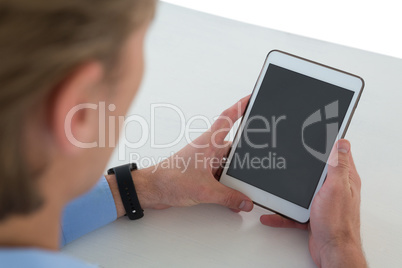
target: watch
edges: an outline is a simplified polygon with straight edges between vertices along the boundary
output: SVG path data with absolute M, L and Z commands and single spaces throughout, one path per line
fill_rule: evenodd
M 130 220 L 136 220 L 142 218 L 144 215 L 143 210 L 140 204 L 135 187 L 132 177 L 131 172 L 138 169 L 135 163 L 128 164 L 112 168 L 107 171 L 108 175 L 115 175 L 122 202 L 126 212 L 126 214 Z

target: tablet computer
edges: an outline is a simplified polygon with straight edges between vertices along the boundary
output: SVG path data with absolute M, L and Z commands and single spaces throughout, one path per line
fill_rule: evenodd
M 277 213 L 302 223 L 309 221 L 312 201 L 326 178 L 328 157 L 337 140 L 344 137 L 364 87 L 364 81 L 358 76 L 280 51 L 274 50 L 269 53 L 267 57 L 234 140 L 221 175 L 220 181 L 224 184 L 240 191 L 247 195 L 257 204 Z

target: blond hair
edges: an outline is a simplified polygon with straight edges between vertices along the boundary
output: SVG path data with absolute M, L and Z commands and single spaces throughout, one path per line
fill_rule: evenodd
M 155 8 L 155 0 L 0 0 L 0 126 L 0 221 L 13 214 L 26 214 L 34 211 L 40 207 L 43 202 L 41 197 L 36 188 L 35 176 L 28 171 L 22 160 L 23 152 L 21 147 L 22 127 L 20 123 L 24 114 L 32 107 L 51 94 L 52 89 L 72 72 L 77 67 L 90 60 L 99 60 L 109 69 L 115 64 L 124 41 L 132 31 L 144 24 L 146 20 L 152 18 Z

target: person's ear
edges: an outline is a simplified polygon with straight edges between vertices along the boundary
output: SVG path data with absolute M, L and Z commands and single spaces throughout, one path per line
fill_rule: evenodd
M 102 84 L 104 73 L 103 66 L 98 62 L 89 62 L 79 67 L 67 77 L 62 82 L 58 84 L 49 100 L 49 108 L 48 112 L 50 116 L 50 128 L 53 137 L 59 148 L 68 153 L 74 153 L 80 148 L 91 148 L 96 147 L 96 143 L 98 139 L 99 109 L 99 102 L 102 89 Z

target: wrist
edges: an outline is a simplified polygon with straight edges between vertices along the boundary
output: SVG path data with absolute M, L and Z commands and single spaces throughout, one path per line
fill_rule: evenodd
M 157 196 L 157 192 L 153 186 L 154 174 L 152 173 L 152 169 L 149 168 L 145 169 L 135 170 L 131 172 L 132 177 L 140 204 L 143 209 L 151 208 L 155 208 L 158 199 L 154 197 Z M 118 218 L 123 216 L 126 214 L 119 190 L 115 175 L 106 175 L 105 177 L 108 183 L 115 203 L 117 215 Z
M 151 168 L 147 168 L 143 169 L 132 171 L 132 176 L 134 184 L 136 188 L 137 195 L 140 203 L 143 209 L 154 208 L 157 201 L 156 194 L 157 192 L 154 186 L 154 175 Z
M 116 207 L 117 217 L 118 218 L 124 216 L 126 212 L 125 211 L 124 207 L 119 191 L 118 186 L 115 175 L 114 174 L 112 175 L 106 175 L 105 177 L 109 185 L 114 201 Z
M 346 242 L 342 243 L 336 243 L 335 245 L 330 243 L 320 252 L 320 267 L 342 267 L 349 268 L 347 267 L 360 268 L 366 268 L 367 265 L 360 241 L 359 242 Z

